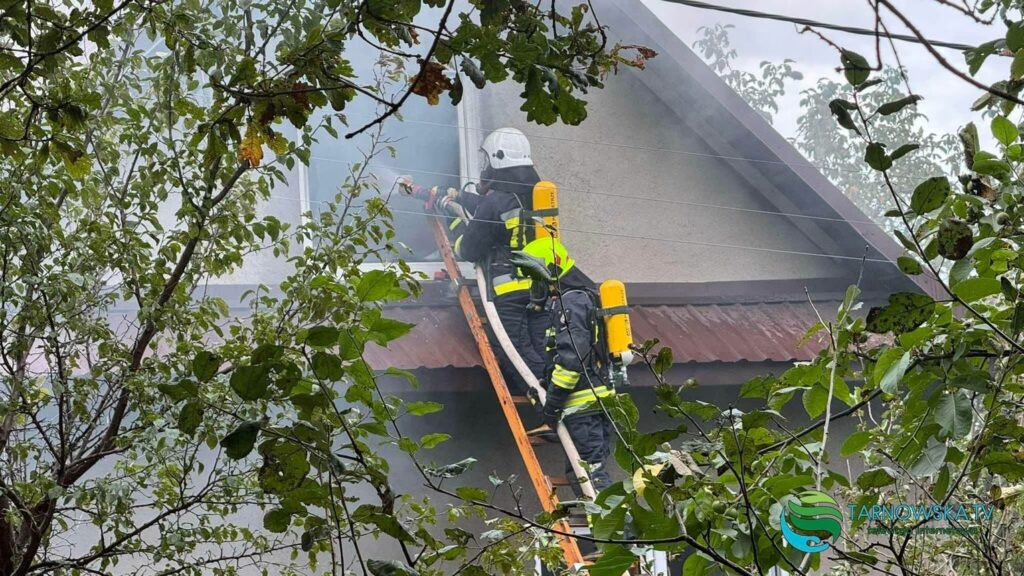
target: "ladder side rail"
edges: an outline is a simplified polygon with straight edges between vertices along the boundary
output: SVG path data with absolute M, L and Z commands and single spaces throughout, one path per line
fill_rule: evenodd
M 532 372 L 527 366 L 514 346 L 503 327 L 494 304 L 488 300 L 485 276 L 482 268 L 478 265 L 476 271 L 478 288 L 482 304 L 491 327 L 502 349 L 509 358 L 516 370 L 527 384 L 536 394 L 542 406 L 546 400 L 546 392 Z M 580 463 L 581 459 L 578 452 L 564 423 L 560 422 L 557 429 L 557 434 L 567 458 L 571 465 L 574 474 L 578 480 L 581 491 L 586 498 L 592 501 L 596 499 L 596 493 L 588 475 Z
M 558 505 L 558 499 L 549 485 L 527 435 L 519 414 L 499 368 L 497 359 L 486 335 L 479 315 L 470 296 L 468 288 L 463 282 L 449 242 L 440 219 L 434 218 L 433 225 L 434 233 L 449 275 L 458 282 L 458 299 L 478 347 L 484 366 L 488 373 L 499 402 L 536 493 L 544 510 L 551 513 Z M 559 535 L 560 544 L 567 563 L 571 567 L 583 563 L 583 557 L 575 540 L 569 536 Z M 553 526 L 558 530 L 567 534 L 572 530 L 565 520 L 561 520 Z

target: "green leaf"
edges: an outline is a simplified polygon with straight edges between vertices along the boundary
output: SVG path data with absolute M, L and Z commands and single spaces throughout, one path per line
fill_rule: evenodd
M 270 442 L 265 442 L 259 447 L 259 451 L 263 457 L 263 463 L 259 470 L 259 485 L 266 493 L 287 497 L 291 495 L 302 486 L 312 468 L 307 458 L 305 448 L 295 443 L 281 440 L 274 440 Z M 296 434 L 300 433 L 304 428 L 296 427 Z
M 792 492 L 798 488 L 814 484 L 814 479 L 809 475 L 792 475 L 784 474 L 771 477 L 765 480 L 764 485 L 770 494 L 776 498 L 780 498 Z
M 322 351 L 318 351 L 313 355 L 311 364 L 314 375 L 319 379 L 326 381 L 338 381 L 342 379 L 344 372 L 342 360 L 338 356 Z
M 263 365 L 256 365 L 252 366 L 242 366 L 235 368 L 230 380 L 231 387 L 243 400 L 252 401 L 260 400 L 267 394 L 270 381 L 268 368 Z
M 662 347 L 659 351 L 653 364 L 654 371 L 658 374 L 664 376 L 673 364 L 673 353 L 670 347 Z
M 369 523 L 373 525 L 382 532 L 398 540 L 405 542 L 416 542 L 415 538 L 410 534 L 402 523 L 394 515 L 383 512 L 382 508 L 378 506 L 363 504 L 352 513 L 353 521 L 360 523 Z
M 423 436 L 420 440 L 421 446 L 426 449 L 431 449 L 444 442 L 450 439 L 450 435 L 443 433 L 431 433 Z
M 878 171 L 888 170 L 892 165 L 892 159 L 886 154 L 884 145 L 876 142 L 871 142 L 866 148 L 865 159 L 866 163 L 872 168 Z
M 416 376 L 413 372 L 407 370 L 391 367 L 385 370 L 385 375 L 403 378 L 409 383 L 412 388 L 418 388 L 418 380 Z
M 1017 459 L 1014 454 L 1002 451 L 998 452 L 990 452 L 985 455 L 982 460 L 982 465 L 994 474 L 998 474 L 1010 482 L 1018 482 L 1024 478 L 1024 464 Z
M 266 513 L 263 520 L 263 524 L 264 528 L 273 533 L 281 533 L 286 532 L 290 524 L 292 514 L 284 509 L 278 508 L 274 508 Z
M 470 501 L 487 502 L 489 498 L 488 492 L 478 487 L 464 486 L 456 489 L 455 492 L 460 498 L 466 501 Z
M 892 394 L 897 391 L 899 384 L 910 365 L 911 359 L 909 351 L 903 351 L 897 347 L 886 351 L 876 364 L 874 371 L 875 378 L 883 392 Z M 882 370 L 881 374 L 878 373 Z
M 960 390 L 955 392 L 943 395 L 939 400 L 935 409 L 935 419 L 947 436 L 954 438 L 961 438 L 968 433 L 973 421 L 973 411 L 970 398 L 966 391 Z
M 932 488 L 932 496 L 937 501 L 941 501 L 945 498 L 951 478 L 948 466 L 943 466 L 939 471 L 939 475 Z
M 852 456 L 866 447 L 871 440 L 871 435 L 869 431 L 858 431 L 847 437 L 840 449 L 840 455 L 845 458 Z
M 871 332 L 879 334 L 889 332 L 899 334 L 913 330 L 930 318 L 935 308 L 935 301 L 929 296 L 924 294 L 908 292 L 901 292 L 890 295 L 888 303 L 885 307 L 874 307 L 869 311 L 866 321 L 866 329 Z
M 587 567 L 588 576 L 622 576 L 627 570 L 631 566 L 635 563 L 638 558 L 622 545 L 616 545 L 609 550 L 607 548 L 600 558 L 593 564 Z
M 829 109 L 839 125 L 844 128 L 851 130 L 860 135 L 860 133 L 850 113 L 851 110 L 856 110 L 857 106 L 850 102 L 840 99 L 834 99 L 829 104 Z
M 953 288 L 954 294 L 966 302 L 970 303 L 1001 292 L 1000 282 L 996 278 L 982 277 L 972 277 L 957 283 Z
M 898 230 L 893 231 L 897 238 L 906 249 L 911 252 L 916 253 L 918 249 L 912 239 L 902 232 Z
M 458 462 L 435 468 L 427 468 L 426 473 L 433 476 L 444 478 L 448 478 L 455 477 L 462 474 L 473 466 L 478 461 L 474 458 L 467 458 Z
M 802 399 L 803 405 L 809 417 L 816 418 L 825 411 L 828 398 L 828 392 L 823 386 L 815 385 L 803 392 Z
M 859 487 L 864 490 L 868 490 L 872 488 L 879 488 L 887 486 L 892 483 L 895 475 L 890 469 L 883 467 L 867 470 L 859 476 L 856 482 Z
M 394 560 L 383 560 L 369 559 L 366 563 L 368 570 L 375 576 L 419 576 L 419 573 L 405 564 Z
M 938 243 L 938 253 L 944 257 L 953 260 L 959 260 L 967 255 L 974 243 L 973 234 L 969 225 L 961 219 L 944 219 L 940 224 L 937 237 Z
M 415 402 L 410 402 L 405 405 L 409 414 L 416 416 L 421 416 L 441 411 L 443 409 L 443 405 L 439 403 L 431 401 L 417 401 Z
M 370 270 L 361 277 L 356 289 L 356 296 L 363 301 L 377 301 L 385 299 L 393 287 L 396 286 L 397 278 L 393 272 L 382 270 Z
M 968 256 L 954 263 L 954 264 L 949 270 L 949 284 L 951 288 L 968 278 L 974 269 L 974 259 Z
M 877 109 L 878 114 L 885 116 L 895 114 L 907 106 L 915 104 L 923 98 L 918 95 L 911 95 L 906 97 L 884 104 Z
M 681 576 L 706 576 L 709 566 L 709 560 L 702 554 L 698 552 L 694 552 L 687 557 L 683 564 Z
M 941 176 L 929 178 L 917 186 L 914 191 L 911 200 L 911 209 L 916 213 L 921 215 L 926 214 L 941 207 L 951 192 L 951 187 L 949 181 L 946 177 Z
M 221 359 L 216 355 L 206 350 L 202 350 L 196 354 L 192 362 L 192 372 L 199 381 L 206 382 L 212 379 L 217 373 L 221 364 Z
M 920 148 L 920 144 L 905 144 L 900 146 L 890 154 L 890 159 L 894 161 L 901 158 L 907 154 L 916 150 Z
M 179 414 L 177 426 L 182 433 L 188 436 L 193 435 L 202 422 L 204 411 L 203 404 L 197 401 L 192 401 L 185 404 L 182 408 Z
M 1014 22 L 1008 26 L 1005 39 L 1006 43 L 1006 48 L 1013 52 L 1017 51 L 1024 47 L 1024 21 L 1017 21 L 1019 22 Z
M 992 120 L 991 127 L 993 135 L 1003 146 L 1008 146 L 1016 141 L 1019 136 L 1018 128 L 1009 120 L 1003 116 L 997 116 Z
M 948 446 L 943 442 L 938 442 L 933 438 L 929 438 L 928 445 L 917 460 L 911 466 L 909 471 L 912 475 L 921 477 L 926 476 L 931 476 L 941 468 L 944 464 Z
M 922 266 L 918 260 L 908 256 L 900 256 L 897 260 L 897 264 L 901 271 L 909 275 L 920 275 L 923 271 Z
M 857 86 L 867 81 L 871 71 L 870 66 L 865 58 L 857 53 L 849 50 L 841 50 L 841 63 L 847 80 L 852 86 Z
M 365 336 L 368 341 L 372 341 L 382 346 L 386 346 L 388 342 L 399 338 L 410 332 L 415 325 L 387 318 L 380 317 L 375 320 L 368 331 Z
M 1011 79 L 1016 80 L 1024 77 L 1024 50 L 1017 50 L 1010 67 Z
M 247 421 L 238 426 L 237 428 L 221 440 L 220 445 L 224 448 L 226 456 L 235 460 L 239 460 L 246 457 L 252 450 L 257 439 L 260 427 L 260 423 L 256 421 Z
M 992 158 L 977 158 L 973 161 L 972 169 L 979 174 L 988 175 L 998 177 L 1012 173 L 1012 168 L 1009 163 L 1003 160 Z
M 305 341 L 307 345 L 314 347 L 329 347 L 337 344 L 340 336 L 340 330 L 332 326 L 315 326 L 307 332 Z
M 972 76 L 976 74 L 988 57 L 996 52 L 1001 45 L 1004 44 L 1004 39 L 999 39 L 984 43 L 975 48 L 968 50 L 964 52 L 965 60 L 969 67 L 969 72 Z
M 771 377 L 755 377 L 742 385 L 740 391 L 740 398 L 758 398 L 765 399 L 769 396 L 772 387 L 776 380 Z
M 185 379 L 173 384 L 167 383 L 161 383 L 157 385 L 157 389 L 162 393 L 170 398 L 172 401 L 177 402 L 194 398 L 198 395 L 199 391 L 195 382 L 189 379 Z
M 510 6 L 510 0 L 485 0 L 482 4 L 480 16 L 481 24 L 488 26 L 500 25 Z
M 990 387 L 990 382 L 988 374 L 982 371 L 972 371 L 958 374 L 951 380 L 951 385 L 960 389 L 978 392 L 984 394 L 988 392 Z

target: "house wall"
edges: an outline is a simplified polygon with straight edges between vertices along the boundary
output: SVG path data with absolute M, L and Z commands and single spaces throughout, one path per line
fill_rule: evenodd
M 711 146 L 670 107 L 638 79 L 638 74 L 658 74 L 657 58 L 647 72 L 624 70 L 607 80 L 606 88 L 587 95 L 589 115 L 581 126 L 528 126 L 520 107 L 519 87 L 508 84 L 490 86 L 478 94 L 480 132 L 506 126 L 518 127 L 530 136 L 533 156 L 541 176 L 559 185 L 560 218 L 564 240 L 583 269 L 597 279 L 615 277 L 630 282 L 698 282 L 832 276 L 839 272 L 830 259 L 750 249 L 761 248 L 805 252 L 821 251 L 784 217 L 745 211 L 715 209 L 677 203 L 682 202 L 735 207 L 747 210 L 772 210 L 756 187 L 733 168 L 736 161 L 717 158 Z M 686 103 L 692 107 L 681 114 L 699 114 L 699 104 Z

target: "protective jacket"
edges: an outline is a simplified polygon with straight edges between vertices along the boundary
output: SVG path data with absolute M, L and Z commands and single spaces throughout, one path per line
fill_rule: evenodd
M 548 311 L 551 316 L 551 325 L 549 329 L 548 346 L 551 360 L 546 411 L 559 410 L 590 404 L 598 397 L 604 398 L 615 394 L 614 388 L 606 384 L 601 371 L 607 367 L 610 360 L 603 334 L 602 324 L 598 318 L 599 301 L 595 292 L 589 287 L 566 288 L 558 295 L 549 300 Z
M 455 237 L 454 250 L 462 259 L 473 262 L 487 262 L 488 270 L 495 297 L 530 289 L 531 279 L 521 276 L 509 260 L 511 251 L 521 249 L 529 240 L 530 228 L 521 218 L 522 210 L 532 210 L 532 189 L 540 179 L 532 166 L 519 166 L 490 172 L 486 183 L 489 190 L 480 200 L 471 220 L 462 227 L 462 223 L 453 223 L 452 232 Z

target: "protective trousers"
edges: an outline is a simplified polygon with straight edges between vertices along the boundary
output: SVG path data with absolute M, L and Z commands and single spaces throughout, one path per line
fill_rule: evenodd
M 610 420 L 603 411 L 598 410 L 564 416 L 563 421 L 582 460 L 586 462 L 593 468 L 590 473 L 590 478 L 596 493 L 612 484 L 607 470 L 609 458 L 614 437 L 614 431 Z M 567 460 L 566 469 L 566 475 L 577 498 L 582 497 L 582 493 L 575 479 L 575 474 L 572 468 L 572 463 Z
M 544 347 L 547 325 L 550 320 L 549 315 L 543 311 L 535 311 L 529 308 L 530 298 L 528 290 L 520 290 L 506 294 L 496 296 L 493 302 L 502 324 L 511 342 L 535 377 L 543 380 L 546 366 Z M 526 383 L 517 375 L 515 380 L 521 394 L 527 391 Z M 517 374 L 514 368 L 511 373 Z

